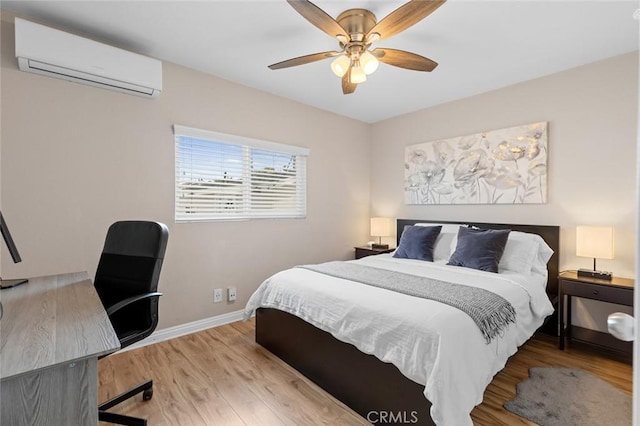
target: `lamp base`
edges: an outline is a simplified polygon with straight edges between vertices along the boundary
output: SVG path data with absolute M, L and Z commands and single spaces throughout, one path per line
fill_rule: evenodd
M 389 247 L 389 245 L 387 244 L 379 244 L 375 243 L 370 246 L 374 249 L 388 249 Z
M 577 272 L 578 277 L 584 277 L 600 279 L 607 280 L 612 280 L 612 273 L 607 271 L 601 271 L 585 269 L 579 269 Z

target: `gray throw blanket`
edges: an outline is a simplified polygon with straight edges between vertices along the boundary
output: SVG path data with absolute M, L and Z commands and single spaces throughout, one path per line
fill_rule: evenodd
M 335 277 L 349 280 L 413 296 L 437 301 L 454 307 L 468 314 L 475 322 L 485 338 L 487 344 L 511 323 L 515 323 L 516 319 L 515 310 L 511 304 L 501 296 L 484 289 L 465 285 L 450 283 L 435 279 L 346 262 L 335 261 L 316 265 L 302 265 L 297 267 Z

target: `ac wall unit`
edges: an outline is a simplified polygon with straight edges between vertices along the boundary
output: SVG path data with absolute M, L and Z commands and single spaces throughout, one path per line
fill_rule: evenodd
M 160 61 L 121 49 L 21 19 L 15 18 L 15 48 L 20 70 L 135 95 L 146 97 L 157 97 L 162 89 L 162 65 Z

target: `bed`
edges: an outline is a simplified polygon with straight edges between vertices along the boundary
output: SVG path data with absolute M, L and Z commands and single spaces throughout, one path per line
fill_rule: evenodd
M 503 368 L 509 356 L 550 318 L 557 295 L 559 226 L 473 223 L 463 225 L 487 229 L 507 229 L 540 236 L 553 252 L 544 275 L 530 281 L 508 271 L 492 274 L 443 265 L 447 262 L 435 262 L 426 269 L 425 262 L 392 258 L 391 254 L 368 257 L 354 262 L 376 268 L 385 268 L 411 274 L 437 274 L 452 282 L 473 281 L 473 286 L 504 289 L 506 299 L 513 303 L 519 320 L 489 343 L 478 333 L 469 317 L 452 307 L 370 286 L 300 268 L 283 271 L 266 280 L 248 302 L 246 314 L 256 311 L 256 341 L 322 387 L 373 424 L 471 424 L 469 413 L 481 400 L 484 390 L 495 374 Z M 430 225 L 428 220 L 397 220 L 399 242 L 406 225 Z M 441 226 L 457 226 L 461 223 L 437 221 Z M 419 335 L 411 335 L 416 325 L 420 325 Z M 548 327 L 554 333 L 555 327 Z

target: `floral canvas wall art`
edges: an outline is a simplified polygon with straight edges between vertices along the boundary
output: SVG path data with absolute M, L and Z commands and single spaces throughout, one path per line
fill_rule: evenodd
M 526 125 L 412 145 L 405 148 L 405 204 L 526 204 L 547 202 L 547 122 L 539 122 Z

